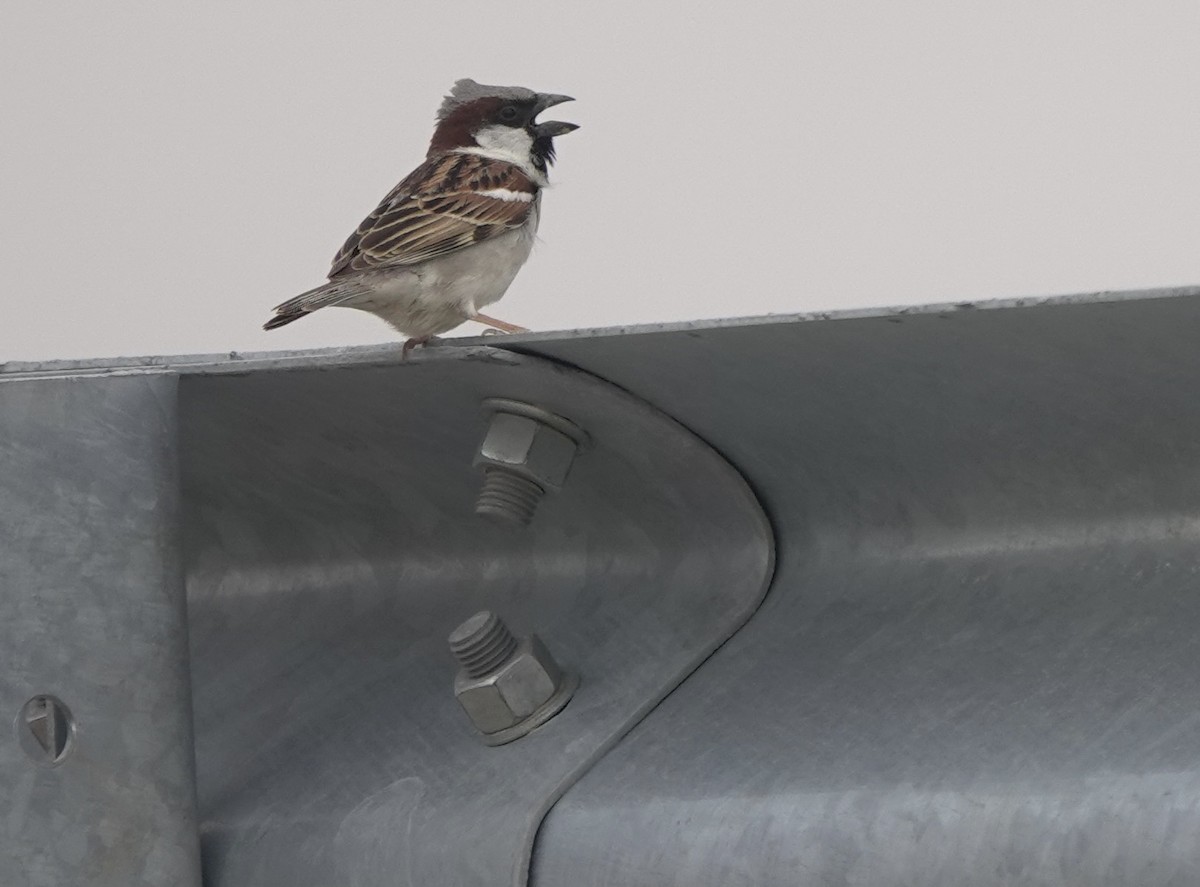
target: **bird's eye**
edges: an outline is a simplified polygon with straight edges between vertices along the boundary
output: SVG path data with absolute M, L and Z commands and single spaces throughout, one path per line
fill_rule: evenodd
M 507 105 L 502 108 L 499 113 L 500 119 L 505 122 L 514 122 L 519 116 L 519 111 L 514 105 Z

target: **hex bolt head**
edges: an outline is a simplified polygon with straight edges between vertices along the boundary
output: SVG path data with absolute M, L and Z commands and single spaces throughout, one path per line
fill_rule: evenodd
M 73 717 L 67 706 L 54 696 L 42 694 L 33 697 L 26 702 L 17 715 L 15 726 L 19 746 L 38 764 L 51 767 L 60 764 L 70 753 L 74 744 L 75 725 Z
M 485 407 L 492 412 L 490 424 L 473 463 L 484 468 L 484 482 L 475 507 L 476 514 L 514 526 L 528 526 L 545 492 L 561 490 L 578 450 L 586 441 L 586 434 L 568 420 L 535 406 L 511 400 L 495 398 L 485 401 Z
M 487 744 L 500 745 L 522 737 L 554 716 L 565 707 L 578 685 L 578 678 L 560 668 L 537 636 L 520 639 L 515 637 L 500 618 L 488 611 L 482 611 L 458 626 L 449 636 L 450 647 L 462 666 L 454 684 L 456 698 Z

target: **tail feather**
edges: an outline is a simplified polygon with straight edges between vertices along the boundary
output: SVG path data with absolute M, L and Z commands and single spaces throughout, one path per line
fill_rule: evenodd
M 292 313 L 281 313 L 271 318 L 263 324 L 263 330 L 272 330 L 281 327 L 310 313 L 309 311 L 303 310 L 299 310 Z
M 324 307 L 341 304 L 354 296 L 366 294 L 368 290 L 359 283 L 340 281 L 331 282 L 300 294 L 282 303 L 274 308 L 275 316 L 269 319 L 262 327 L 267 331 L 283 326 Z

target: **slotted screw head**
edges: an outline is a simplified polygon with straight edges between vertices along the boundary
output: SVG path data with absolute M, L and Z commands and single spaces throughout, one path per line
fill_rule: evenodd
M 18 741 L 23 750 L 36 762 L 44 766 L 56 766 L 66 758 L 73 748 L 75 729 L 74 719 L 66 705 L 56 697 L 46 694 L 39 694 L 26 702 L 18 714 L 15 725 Z

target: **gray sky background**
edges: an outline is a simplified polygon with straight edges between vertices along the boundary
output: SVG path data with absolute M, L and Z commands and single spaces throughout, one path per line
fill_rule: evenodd
M 5 275 L 0 360 L 299 348 L 396 339 L 380 320 L 351 310 L 327 310 L 269 335 L 259 329 L 274 304 L 322 281 L 335 249 L 389 188 L 422 159 L 439 99 L 459 76 L 572 94 L 579 100 L 552 115 L 583 126 L 561 140 L 537 250 L 493 315 L 541 329 L 1200 283 L 1200 2 L 896 0 L 700 4 L 696 2 L 379 2 L 37 3 L 6 0 L 0 39 L 0 255 Z

